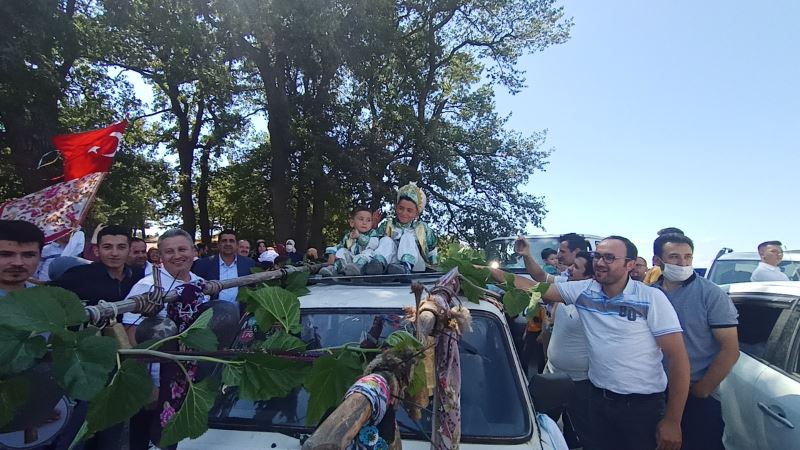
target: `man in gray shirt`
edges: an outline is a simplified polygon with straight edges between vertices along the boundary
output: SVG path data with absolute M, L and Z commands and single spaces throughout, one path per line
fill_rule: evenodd
M 732 368 L 739 356 L 737 311 L 730 299 L 717 285 L 695 274 L 692 265 L 693 241 L 684 235 L 666 234 L 657 238 L 654 243 L 654 256 L 664 275 L 652 286 L 662 290 L 673 305 L 684 331 L 684 340 L 691 367 L 690 390 L 682 418 L 683 450 L 702 449 L 707 450 L 724 449 L 722 439 L 724 428 L 720 402 L 715 398 L 718 386 Z

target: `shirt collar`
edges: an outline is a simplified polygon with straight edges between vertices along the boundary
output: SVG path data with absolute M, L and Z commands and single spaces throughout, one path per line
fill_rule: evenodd
M 217 258 L 218 258 L 219 263 L 220 267 L 228 267 L 228 268 L 236 266 L 238 262 L 238 255 L 235 255 L 233 262 L 229 265 L 226 264 L 220 254 Z
M 697 273 L 693 272 L 691 276 L 682 282 L 682 287 L 684 287 L 688 285 L 694 281 L 697 277 Z M 664 276 L 662 274 L 655 283 L 653 283 L 654 286 L 663 287 Z
M 762 261 L 758 263 L 758 267 L 764 269 L 776 272 L 776 271 L 780 271 L 780 268 L 766 263 Z

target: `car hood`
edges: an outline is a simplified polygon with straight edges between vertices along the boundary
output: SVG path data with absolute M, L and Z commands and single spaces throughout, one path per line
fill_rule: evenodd
M 301 441 L 296 438 L 277 433 L 214 429 L 209 429 L 206 433 L 194 440 L 184 440 L 178 446 L 178 450 L 209 450 L 234 448 L 238 450 L 262 450 L 266 449 L 285 450 L 301 450 Z M 499 447 L 511 449 L 527 450 L 531 449 L 550 450 L 554 448 L 547 444 L 548 439 L 544 439 L 542 443 L 532 441 L 522 444 L 510 445 L 488 444 L 460 444 L 459 448 L 465 450 L 485 450 Z M 430 450 L 430 442 L 403 439 L 402 444 L 404 450 Z

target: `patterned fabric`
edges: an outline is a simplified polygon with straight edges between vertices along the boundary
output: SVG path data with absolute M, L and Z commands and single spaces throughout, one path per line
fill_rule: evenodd
M 161 379 L 159 397 L 159 402 L 162 406 L 160 413 L 160 424 L 163 429 L 185 400 L 188 389 L 188 381 L 186 375 L 173 363 L 161 363 Z M 180 298 L 167 305 L 167 316 L 177 325 L 179 333 L 185 331 L 199 315 L 198 308 L 205 300 L 202 287 L 192 283 L 187 283 L 175 289 Z M 182 362 L 192 382 L 196 381 L 197 361 Z
M 379 435 L 379 431 L 376 425 L 382 421 L 388 409 L 391 405 L 391 398 L 388 384 L 382 376 L 375 374 L 370 374 L 359 379 L 346 393 L 345 398 L 355 393 L 359 393 L 365 396 L 370 401 L 372 412 L 369 420 L 356 437 L 347 448 L 347 450 L 379 450 L 388 449 L 388 444 L 384 438 Z
M 460 401 L 461 383 L 460 357 L 458 347 L 459 335 L 454 329 L 445 327 L 436 338 L 435 356 L 436 376 L 435 397 L 438 402 L 435 406 L 435 429 L 431 437 L 431 449 L 436 450 L 450 450 L 459 448 L 461 428 L 461 405 Z M 441 295 L 434 295 L 429 298 L 434 300 L 439 308 L 449 312 L 450 306 L 445 298 Z
M 426 196 L 422 190 L 417 186 L 415 182 L 410 182 L 410 183 L 402 187 L 398 190 L 397 203 L 404 197 L 408 198 L 416 204 L 420 212 L 424 210 L 427 202 Z
M 401 224 L 395 217 L 388 217 L 383 219 L 374 231 L 374 235 L 379 238 L 386 236 L 398 241 L 405 230 L 413 230 L 415 235 L 420 254 L 427 264 L 438 264 L 437 247 L 438 239 L 432 229 L 425 223 L 418 219 L 413 220 L 407 224 Z M 399 259 L 403 255 L 397 255 Z
M 81 224 L 106 173 L 91 173 L 80 178 L 59 183 L 21 198 L 7 202 L 0 206 L 0 219 L 23 220 L 33 223 L 44 232 L 46 242 L 53 241 L 69 234 Z
M 357 255 L 367 249 L 372 238 L 376 236 L 376 230 L 373 229 L 365 233 L 360 233 L 359 237 L 355 239 L 351 238 L 350 235 L 351 231 L 345 232 L 337 247 L 335 248 L 349 250 L 353 255 Z

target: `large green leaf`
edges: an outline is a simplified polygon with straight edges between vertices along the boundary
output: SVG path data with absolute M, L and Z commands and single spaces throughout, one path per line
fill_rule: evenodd
M 23 405 L 27 399 L 29 387 L 29 381 L 20 376 L 7 379 L 0 379 L 0 426 L 3 426 L 11 422 L 19 406 Z
M 187 347 L 193 349 L 203 351 L 213 351 L 218 349 L 218 342 L 217 337 L 212 330 L 205 328 L 191 328 L 186 330 L 184 335 L 183 333 L 179 340 Z
M 337 406 L 342 400 L 344 395 L 349 388 L 363 372 L 363 365 L 362 358 L 354 352 L 343 350 L 330 355 L 323 356 L 314 361 L 312 369 L 304 384 L 310 395 L 307 411 L 306 424 L 311 426 L 316 425 L 328 410 Z
M 208 414 L 215 401 L 219 391 L 219 378 L 211 377 L 200 382 L 190 384 L 182 406 L 166 425 L 161 435 L 160 447 L 164 448 L 174 444 L 186 438 L 194 439 L 205 433 L 208 429 Z
M 61 386 L 74 398 L 81 400 L 91 400 L 107 383 L 109 374 L 116 364 L 116 356 L 117 344 L 116 340 L 110 337 L 96 335 L 97 329 L 91 327 L 76 333 L 70 333 L 53 339 L 54 376 Z
M 59 333 L 69 326 L 78 325 L 86 320 L 85 310 L 79 299 L 74 293 L 60 288 L 44 286 L 18 290 L 10 293 L 0 300 L 0 326 L 4 326 L 9 328 L 34 332 L 50 332 Z
M 31 367 L 37 359 L 43 357 L 47 350 L 45 337 L 39 335 L 31 336 L 31 332 L 15 330 L 5 327 L 0 327 L 0 374 L 19 373 Z
M 151 400 L 153 385 L 151 381 L 150 374 L 145 365 L 129 359 L 122 362 L 121 366 L 108 386 L 104 387 L 89 404 L 86 420 L 86 427 L 83 431 L 86 437 L 90 436 L 99 431 L 126 420 L 133 416 Z M 76 443 L 85 436 L 79 436 L 75 438 Z
M 311 273 L 304 271 L 301 272 L 293 272 L 288 274 L 286 280 L 285 289 L 293 293 L 299 297 L 309 294 L 310 290 L 306 286 Z
M 475 303 L 479 303 L 480 299 L 483 294 L 483 292 L 473 284 L 473 282 L 466 278 L 462 278 L 460 283 L 461 289 L 465 297 L 471 302 Z
M 306 343 L 294 336 L 290 335 L 281 329 L 270 335 L 264 342 L 260 344 L 260 348 L 273 352 L 301 352 L 306 350 Z
M 275 397 L 283 397 L 287 395 L 294 389 L 302 385 L 310 368 L 310 364 L 306 362 L 269 355 L 249 354 L 238 358 L 245 364 L 227 365 L 223 371 L 223 381 L 226 386 L 239 386 L 239 397 L 248 400 L 268 400 Z
M 409 349 L 416 351 L 420 351 L 423 346 L 415 337 L 405 330 L 398 330 L 391 333 L 386 339 L 386 344 L 398 350 Z
M 531 296 L 527 291 L 517 288 L 506 291 L 503 297 L 503 302 L 506 312 L 509 316 L 514 317 L 522 313 L 529 303 Z
M 255 317 L 260 327 L 265 330 L 271 328 L 276 322 L 281 324 L 286 331 L 292 333 L 298 333 L 301 331 L 300 322 L 300 304 L 296 295 L 282 288 L 270 286 L 266 286 L 249 292 L 248 307 L 248 311 L 255 313 Z
M 209 308 L 203 312 L 190 326 L 187 330 L 196 329 L 207 329 L 210 322 L 213 317 L 213 312 L 214 314 L 213 308 Z
M 425 367 L 424 363 L 420 357 L 415 366 L 407 391 L 412 397 L 424 389 L 427 389 L 427 379 Z

